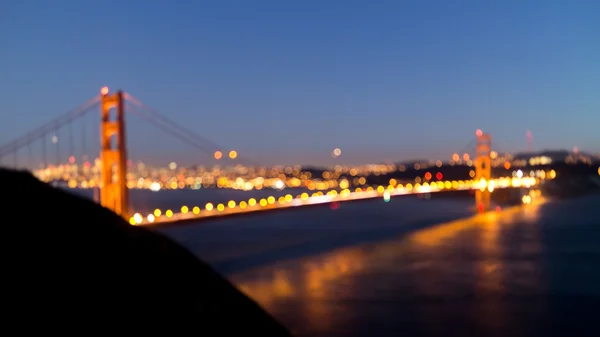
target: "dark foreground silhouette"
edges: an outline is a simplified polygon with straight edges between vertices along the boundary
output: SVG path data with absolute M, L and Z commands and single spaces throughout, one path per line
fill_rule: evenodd
M 138 331 L 167 327 L 171 331 L 180 330 L 192 335 L 209 336 L 242 335 L 273 336 L 289 336 L 288 331 L 251 300 L 189 252 L 166 237 L 143 228 L 132 226 L 114 213 L 91 202 L 50 186 L 41 182 L 28 173 L 0 169 L 0 178 L 3 197 L 0 209 L 2 216 L 2 291 L 3 322 L 17 326 L 20 330 L 55 331 L 78 331 L 85 334 L 102 329 L 134 328 Z

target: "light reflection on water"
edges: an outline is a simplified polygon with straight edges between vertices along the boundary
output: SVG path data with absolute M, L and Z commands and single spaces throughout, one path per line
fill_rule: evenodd
M 592 296 L 587 300 L 563 298 L 567 289 L 559 289 L 552 283 L 555 277 L 565 277 L 548 271 L 548 264 L 539 215 L 554 210 L 543 202 L 509 209 L 501 212 L 482 214 L 417 231 L 394 240 L 342 249 L 233 275 L 231 279 L 245 292 L 301 336 L 341 336 L 450 335 L 514 336 L 565 335 L 560 327 L 586 326 L 568 321 L 562 310 L 579 310 L 578 319 L 589 320 L 590 307 L 600 308 L 600 299 Z M 580 331 L 575 335 L 594 335 L 598 328 L 595 324 Z M 557 295 L 551 295 L 550 290 L 557 291 Z
M 165 227 L 160 230 L 183 244 L 222 273 L 229 274 L 258 266 L 267 265 L 283 259 L 291 259 L 326 252 L 336 248 L 389 239 L 405 233 L 437 223 L 464 217 L 470 215 L 471 200 L 423 200 L 408 197 L 394 200 L 387 203 L 382 200 L 371 200 L 353 204 L 343 204 L 334 210 L 327 206 L 308 209 L 295 209 L 261 215 L 251 215 L 239 218 L 219 219 L 206 224 L 185 226 Z
M 490 282 L 497 283 L 497 276 L 503 267 L 499 257 L 502 248 L 498 243 L 500 226 L 509 226 L 516 221 L 521 221 L 525 213 L 522 208 L 518 207 L 499 213 L 492 213 L 474 216 L 466 219 L 461 219 L 418 231 L 400 239 L 376 244 L 372 246 L 364 246 L 341 249 L 321 256 L 312 256 L 305 259 L 279 265 L 274 269 L 269 267 L 254 271 L 238 274 L 233 278 L 252 279 L 239 284 L 251 294 L 263 294 L 255 297 L 261 302 L 268 302 L 278 298 L 293 297 L 295 293 L 302 296 L 317 297 L 324 296 L 323 289 L 336 282 L 340 278 L 348 277 L 367 268 L 369 272 L 389 267 L 400 258 L 408 262 L 394 267 L 404 272 L 432 270 L 438 273 L 450 273 L 460 275 L 465 273 L 474 274 L 466 268 L 456 268 L 450 264 L 454 258 L 462 259 L 470 253 L 465 251 L 454 251 L 456 241 L 446 246 L 446 241 L 456 240 L 457 235 L 464 234 L 462 245 L 471 245 L 479 250 L 474 269 L 481 277 L 481 287 L 490 289 L 498 287 L 486 287 Z M 423 287 L 420 292 L 435 294 L 444 284 L 431 280 L 436 285 L 427 291 L 427 280 L 417 283 Z M 528 215 L 529 222 L 536 218 Z M 538 204 L 530 207 L 540 208 Z M 274 291 L 263 291 L 270 288 Z

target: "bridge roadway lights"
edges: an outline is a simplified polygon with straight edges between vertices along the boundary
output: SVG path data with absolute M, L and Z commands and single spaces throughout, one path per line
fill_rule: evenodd
M 396 188 L 390 185 L 387 189 L 382 186 L 363 190 L 359 187 L 352 193 L 348 188 L 340 192 L 331 189 L 328 193 L 316 192 L 310 198 L 306 192 L 295 198 L 290 195 L 277 199 L 272 196 L 262 199 L 258 202 L 253 197 L 247 202 L 231 203 L 235 207 L 227 207 L 224 202 L 215 207 L 212 203 L 208 203 L 203 211 L 197 205 L 189 212 L 190 207 L 182 207 L 182 213 L 175 213 L 169 209 L 164 212 L 157 210 L 145 217 L 137 212 L 128 221 L 133 225 L 141 225 L 164 224 L 208 218 L 270 210 L 305 206 L 337 202 L 381 198 L 386 199 L 393 196 L 421 194 L 448 191 L 457 191 L 476 190 L 481 191 L 482 187 L 481 181 L 462 181 L 458 182 L 454 181 L 438 184 L 425 185 L 415 184 L 398 185 Z M 495 179 L 484 185 L 484 189 L 491 194 L 490 190 L 517 187 L 529 187 L 537 184 L 536 179 L 531 177 L 519 178 L 504 177 L 504 178 Z

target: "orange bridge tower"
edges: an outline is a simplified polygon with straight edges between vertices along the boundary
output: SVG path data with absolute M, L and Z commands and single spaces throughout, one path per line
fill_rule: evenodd
M 476 154 L 475 165 L 475 182 L 485 182 L 480 189 L 477 189 L 475 193 L 476 203 L 477 210 L 481 212 L 488 211 L 491 207 L 491 193 L 487 187 L 491 179 L 491 135 L 488 133 L 484 133 L 480 130 L 477 130 L 476 136 L 477 136 Z
M 103 87 L 101 91 L 101 114 L 100 137 L 101 145 L 100 156 L 101 164 L 100 187 L 100 204 L 105 207 L 110 209 L 121 216 L 127 218 L 129 211 L 129 203 L 127 183 L 127 157 L 125 131 L 125 124 L 124 95 L 122 90 L 110 95 L 107 87 Z M 114 110 L 114 116 L 110 115 Z

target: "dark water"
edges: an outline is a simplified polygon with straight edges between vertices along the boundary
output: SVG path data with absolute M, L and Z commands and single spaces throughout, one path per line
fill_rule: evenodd
M 338 248 L 369 242 L 375 242 L 388 239 L 433 224 L 470 216 L 472 200 L 435 200 L 422 200 L 415 197 L 393 198 L 389 204 L 379 199 L 348 204 L 343 202 L 338 209 L 332 210 L 329 204 L 307 209 L 301 208 L 266 214 L 255 213 L 239 218 L 230 218 L 216 219 L 205 224 L 167 227 L 161 230 L 189 248 L 200 257 L 211 264 L 221 272 L 227 275 L 284 260 L 316 254 Z
M 335 211 L 325 207 L 231 219 L 224 219 L 203 225 L 169 228 L 161 230 L 181 242 L 226 275 L 239 287 L 300 336 L 600 336 L 600 194 L 577 199 L 545 202 L 507 209 L 501 212 L 470 216 L 468 210 L 471 200 L 419 200 L 414 198 L 394 199 L 389 204 L 378 200 L 346 205 Z

